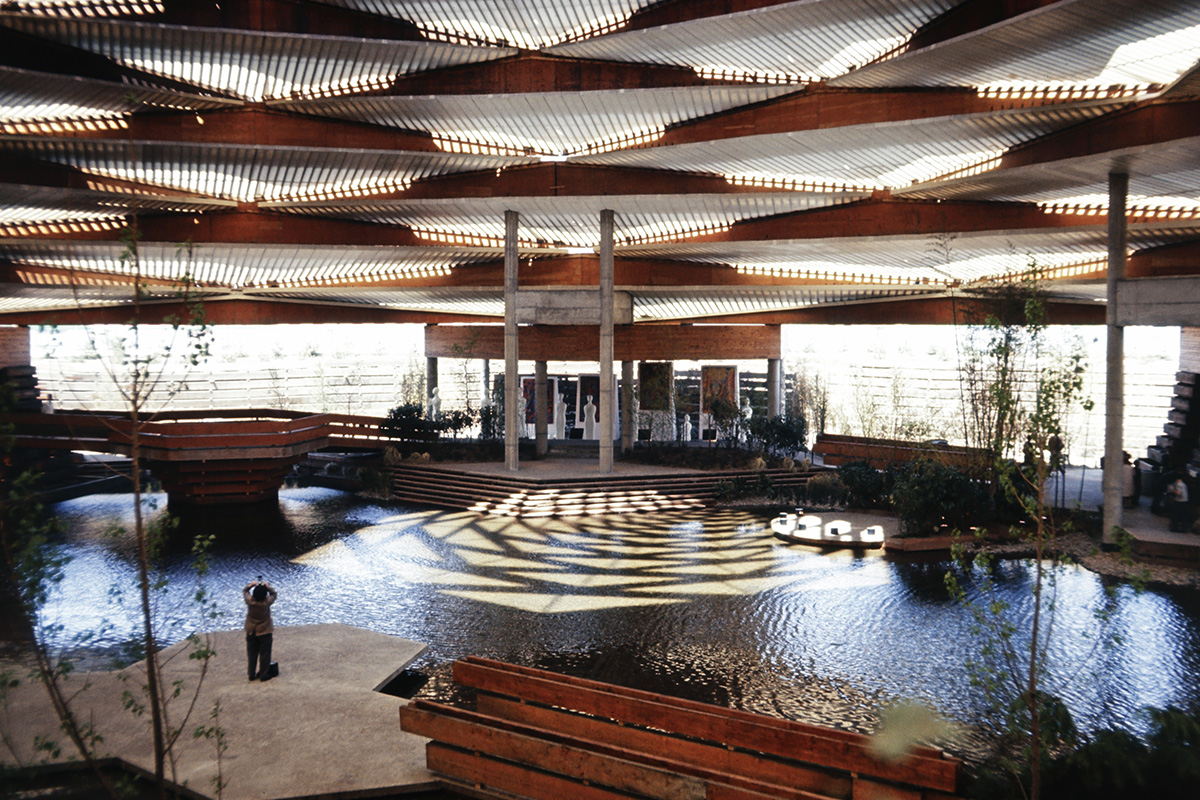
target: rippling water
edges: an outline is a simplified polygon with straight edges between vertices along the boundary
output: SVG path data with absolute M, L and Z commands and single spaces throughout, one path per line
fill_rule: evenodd
M 976 647 L 968 614 L 949 598 L 942 583 L 947 564 L 891 562 L 878 554 L 823 553 L 774 541 L 762 517 L 736 510 L 559 520 L 513 520 L 372 503 L 340 492 L 313 488 L 283 490 L 278 511 L 184 520 L 181 536 L 203 531 L 217 536 L 208 583 L 223 615 L 214 627 L 239 628 L 244 610 L 239 589 L 260 573 L 281 591 L 274 612 L 277 625 L 340 622 L 423 642 L 430 646 L 418 666 L 435 677 L 422 694 L 449 695 L 448 663 L 463 655 L 480 655 L 806 721 L 869 731 L 880 705 L 901 698 L 916 698 L 967 724 L 979 720 L 983 702 L 970 684 L 963 664 Z M 1145 706 L 1200 706 L 1200 602 L 1195 592 L 1117 590 L 1110 601 L 1099 578 L 1084 570 L 1068 569 L 1059 578 L 1052 685 L 1087 727 L 1113 722 L 1141 728 L 1138 710 Z M 132 589 L 133 565 L 127 541 L 105 534 L 114 523 L 130 525 L 129 496 L 97 495 L 56 505 L 70 561 L 62 589 L 48 611 L 71 634 L 113 626 L 95 644 L 113 645 L 130 634 L 133 620 L 114 604 L 112 587 Z M 198 625 L 187 599 L 192 589 L 186 552 L 171 556 L 172 582 L 163 609 L 169 638 L 178 639 Z M 1031 594 L 1030 571 L 1025 562 L 1005 562 L 993 574 L 1001 596 L 1026 615 Z M 1091 609 L 1105 602 L 1114 610 L 1108 631 L 1121 637 L 1112 648 L 1092 652 L 1101 632 Z M 279 632 L 275 654 L 286 663 L 286 631 Z

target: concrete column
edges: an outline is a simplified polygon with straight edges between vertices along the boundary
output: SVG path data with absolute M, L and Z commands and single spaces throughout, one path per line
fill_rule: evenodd
M 637 426 L 634 416 L 633 389 L 634 383 L 634 361 L 625 359 L 622 363 L 621 410 L 621 446 L 622 452 L 628 452 L 632 450 Z
M 519 223 L 519 213 L 509 210 L 505 214 L 504 283 L 505 318 L 505 383 L 504 387 L 505 403 L 505 459 L 507 470 L 519 471 L 519 426 L 523 420 L 520 407 L 521 396 L 518 375 L 518 329 L 516 315 L 518 280 L 518 256 L 517 239 Z
M 783 397 L 782 368 L 781 359 L 773 358 L 767 360 L 767 418 L 779 416 L 782 414 Z
M 1105 469 L 1103 473 L 1103 519 L 1102 542 L 1105 546 L 1115 545 L 1113 530 L 1123 524 L 1123 508 L 1122 501 L 1123 485 L 1121 473 L 1123 446 L 1124 384 L 1124 344 L 1123 327 L 1117 324 L 1117 284 L 1125 275 L 1127 225 L 1126 220 L 1126 205 L 1129 179 L 1127 173 L 1115 172 L 1109 174 L 1107 294 L 1106 320 L 1107 324 L 1105 435 Z
M 482 389 L 480 401 L 483 408 L 491 405 L 490 359 L 484 358 L 482 361 Z
M 427 418 L 432 418 L 433 410 L 433 405 L 432 400 L 435 390 L 438 386 L 438 361 L 437 357 L 427 357 L 426 372 L 426 414 Z
M 547 379 L 547 362 L 538 360 L 535 364 L 535 435 L 536 453 L 539 458 L 544 457 L 548 451 L 548 419 L 547 408 L 548 402 Z
M 613 466 L 614 395 L 613 391 L 614 375 L 613 367 L 614 339 L 614 260 L 613 249 L 614 227 L 614 211 L 606 209 L 601 211 L 600 218 L 601 233 L 599 266 L 600 326 L 599 339 L 600 343 L 599 362 L 600 366 L 599 465 L 601 473 L 612 473 Z

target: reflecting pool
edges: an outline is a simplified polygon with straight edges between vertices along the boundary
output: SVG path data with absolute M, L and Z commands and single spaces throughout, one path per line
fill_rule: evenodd
M 762 516 L 731 510 L 576 519 L 517 520 L 375 503 L 330 489 L 284 489 L 278 511 L 183 519 L 180 539 L 198 531 L 216 536 L 207 583 L 222 615 L 215 624 L 196 622 L 188 554 L 182 550 L 169 560 L 170 587 L 160 606 L 169 639 L 177 639 L 198 627 L 240 628 L 243 612 L 240 588 L 260 574 L 280 589 L 274 612 L 278 626 L 336 621 L 423 642 L 430 648 L 416 666 L 434 676 L 421 696 L 449 694 L 448 664 L 462 655 L 485 656 L 811 722 L 869 731 L 880 705 L 901 698 L 921 699 L 952 719 L 977 722 L 984 706 L 963 665 L 978 646 L 968 614 L 949 597 L 943 583 L 945 562 L 895 562 L 879 554 L 825 553 L 776 541 Z M 1084 727 L 1116 722 L 1140 729 L 1138 710 L 1147 705 L 1195 707 L 1200 697 L 1200 600 L 1195 592 L 1116 589 L 1110 598 L 1097 575 L 1070 568 L 1059 575 L 1051 690 L 1064 696 Z M 133 560 L 126 541 L 105 534 L 114 523 L 130 525 L 129 496 L 97 495 L 56 505 L 71 563 L 48 614 L 69 632 L 102 631 L 95 646 L 114 646 L 134 628 L 113 587 L 133 592 Z M 1030 570 L 1025 562 L 1004 562 L 992 576 L 1001 597 L 1027 616 L 1031 594 Z M 279 632 L 274 652 L 286 668 L 287 636 Z M 1096 621 L 1092 609 L 1105 604 L 1112 613 L 1106 628 Z

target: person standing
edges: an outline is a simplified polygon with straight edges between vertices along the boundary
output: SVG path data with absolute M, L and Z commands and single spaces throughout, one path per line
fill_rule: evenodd
M 1181 475 L 1176 477 L 1174 481 L 1167 486 L 1166 495 L 1168 502 L 1168 511 L 1170 518 L 1169 530 L 1175 532 L 1187 532 L 1191 524 L 1191 517 L 1188 487 Z
M 249 680 L 269 681 L 273 638 L 273 625 L 270 608 L 277 598 L 277 591 L 267 583 L 260 578 L 249 583 L 243 588 L 243 597 L 247 607 L 245 627 Z

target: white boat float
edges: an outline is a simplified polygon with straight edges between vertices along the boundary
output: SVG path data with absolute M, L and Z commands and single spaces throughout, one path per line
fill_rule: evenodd
M 825 523 L 820 516 L 805 513 L 798 508 L 796 512 L 784 512 L 771 521 L 771 527 L 775 536 L 785 542 L 819 546 L 829 548 L 854 548 L 859 549 L 880 548 L 884 543 L 884 532 L 882 526 L 875 525 L 856 531 L 846 520 L 835 520 Z

